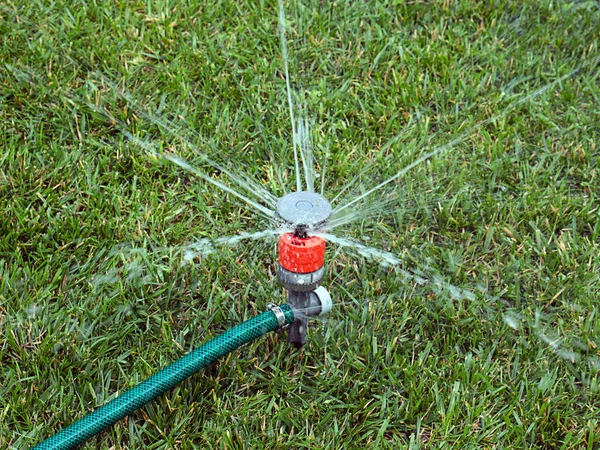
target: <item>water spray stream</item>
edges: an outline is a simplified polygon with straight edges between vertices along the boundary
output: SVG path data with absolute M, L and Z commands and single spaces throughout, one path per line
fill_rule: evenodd
M 392 253 L 372 247 L 366 245 L 353 239 L 339 237 L 330 233 L 315 233 L 315 235 L 340 246 L 354 250 L 362 257 L 379 261 L 382 266 L 389 267 L 393 267 L 396 272 L 401 275 L 405 281 L 413 281 L 420 285 L 430 285 L 441 291 L 447 292 L 455 299 L 474 299 L 474 294 L 468 290 L 462 289 L 447 282 L 431 268 L 414 268 L 409 270 L 398 267 L 406 262 L 398 256 Z
M 414 117 L 411 115 L 408 121 L 397 134 L 390 138 L 378 151 L 379 153 L 383 154 L 395 144 L 399 142 L 407 136 L 415 124 Z M 342 187 L 339 191 L 331 200 L 331 205 L 335 204 L 342 198 L 343 194 L 347 191 L 376 164 L 377 160 L 373 159 L 360 170 L 358 174 Z M 475 60 L 466 67 L 462 69 L 464 72 L 468 72 L 474 69 L 477 64 Z M 427 137 L 421 146 L 426 147 L 432 140 L 436 136 L 432 135 Z M 496 50 L 496 46 L 492 44 L 489 48 L 483 55 L 491 53 Z M 506 51 L 513 49 L 518 45 L 514 42 L 504 49 Z M 487 83 L 481 82 L 478 88 L 484 87 Z M 531 36 L 524 42 L 526 43 L 532 40 Z M 523 42 L 519 42 L 519 46 L 523 44 Z M 508 89 L 507 86 L 503 91 Z M 479 89 L 475 91 L 479 93 Z
M 184 250 L 183 258 L 185 262 L 191 261 L 200 256 L 200 257 L 210 255 L 216 251 L 215 246 L 233 246 L 245 240 L 257 240 L 280 235 L 288 231 L 285 229 L 281 229 L 277 230 L 265 230 L 252 233 L 245 232 L 234 236 L 222 237 L 213 239 L 205 238 L 187 245 Z
M 170 161 L 178 166 L 191 172 L 208 183 L 212 184 L 222 190 L 235 196 L 254 208 L 258 212 L 270 219 L 275 217 L 275 212 L 252 200 L 227 186 L 219 181 L 208 176 L 191 165 L 186 161 L 178 156 L 170 153 L 160 152 L 150 144 L 141 140 L 126 130 L 121 130 L 125 137 L 133 143 L 146 151 L 150 155 L 157 159 L 162 159 Z
M 427 190 L 425 199 L 415 195 L 411 196 L 409 192 L 393 192 L 384 196 L 380 196 L 370 203 L 363 203 L 341 213 L 334 213 L 328 222 L 326 228 L 327 231 L 362 220 L 388 215 L 392 213 L 399 213 L 403 214 L 433 207 L 435 204 L 440 210 L 442 207 L 442 203 L 452 199 L 449 196 L 448 191 L 440 195 L 435 195 Z M 469 190 L 469 186 L 466 186 L 454 194 L 458 195 Z
M 339 192 L 335 195 L 331 201 L 332 204 L 334 204 L 341 198 L 344 193 L 348 190 L 375 165 L 376 161 L 372 159 L 367 165 L 362 168 L 346 185 L 341 188 Z M 408 130 L 412 127 L 413 123 L 413 118 L 411 117 L 408 122 L 398 134 L 386 142 L 379 151 L 380 153 L 384 153 L 394 144 L 402 139 L 406 135 Z
M 176 127 L 171 121 L 160 118 L 145 111 L 142 105 L 130 94 L 122 90 L 111 80 L 101 73 L 96 73 L 101 79 L 107 85 L 137 111 L 139 115 L 166 132 L 169 135 L 177 139 L 184 145 L 192 149 L 203 161 L 219 171 L 225 174 L 240 187 L 253 194 L 258 196 L 271 206 L 275 207 L 276 197 L 256 182 L 247 177 L 244 181 L 237 175 L 223 166 L 202 153 L 201 149 L 183 137 L 181 132 L 181 127 Z M 206 145 L 206 139 L 202 136 L 197 131 L 192 129 L 195 135 L 201 139 Z
M 325 188 L 325 183 L 327 170 L 327 166 L 330 155 L 330 146 L 328 141 L 326 148 L 326 151 L 325 158 L 324 158 L 322 171 L 321 178 L 321 186 L 320 193 L 323 197 L 324 194 Z
M 304 170 L 307 189 L 310 192 L 314 192 L 314 179 L 313 162 L 314 164 L 313 152 L 311 142 L 311 128 L 309 120 L 304 118 L 299 118 L 297 125 L 297 147 L 300 148 Z
M 273 170 L 276 172 L 277 179 L 279 182 L 279 184 L 284 195 L 288 194 L 282 175 L 280 168 L 274 164 Z M 269 150 L 270 156 L 272 161 L 275 161 L 275 157 L 272 149 L 269 145 Z
M 528 102 L 561 83 L 585 67 L 591 65 L 600 61 L 600 57 L 596 57 L 584 62 L 568 73 L 560 77 L 553 82 L 546 85 L 534 91 L 521 99 L 510 105 L 501 112 L 487 119 L 481 121 L 461 133 L 458 137 L 443 145 L 434 147 L 430 152 L 420 157 L 391 177 L 372 188 L 363 194 L 343 205 L 335 209 L 334 214 L 348 208 L 392 182 L 400 178 L 414 168 L 433 157 L 453 148 L 465 140 L 476 131 L 506 115 L 518 107 Z
M 88 102 L 86 105 L 96 112 L 102 115 L 118 126 L 121 133 L 130 141 L 147 152 L 147 154 L 157 159 L 167 160 L 184 169 L 194 174 L 205 181 L 217 187 L 225 192 L 229 193 L 242 200 L 267 218 L 271 219 L 276 216 L 274 211 L 254 201 L 219 181 L 210 177 L 177 155 L 170 153 L 160 151 L 153 145 L 138 138 L 128 131 L 125 123 L 117 119 L 113 116 L 105 109 Z
M 279 0 L 278 4 L 279 10 L 279 27 L 282 57 L 284 64 L 284 71 L 288 103 L 293 137 L 293 150 L 295 163 L 296 181 L 297 190 L 298 192 L 302 190 L 297 145 L 297 135 L 293 107 L 292 93 L 290 84 L 290 80 L 288 64 L 288 55 L 286 37 L 286 28 L 287 28 L 285 15 L 284 0 Z
M 118 119 L 104 108 L 88 101 L 83 101 L 90 109 L 104 117 L 118 128 L 126 138 L 144 150 L 151 156 L 157 159 L 167 160 L 192 173 L 204 180 L 242 200 L 267 218 L 272 219 L 275 215 L 275 211 L 262 205 L 220 182 L 208 176 L 176 154 L 161 152 L 153 145 L 136 137 L 129 131 L 126 123 Z M 226 175 L 241 187 L 258 196 L 265 202 L 275 206 L 275 197 L 269 192 L 254 183 L 252 187 L 228 170 L 201 153 L 196 149 L 198 154 L 205 162 Z M 122 91 L 104 76 L 104 81 L 108 84 L 127 101 L 136 106 L 142 111 L 141 106 L 129 95 Z M 152 123 L 166 129 L 171 134 L 178 134 L 168 129 L 168 125 L 159 119 L 143 113 Z M 15 68 L 13 72 L 17 72 L 22 76 L 34 77 L 41 81 L 36 73 L 25 73 Z M 82 101 L 82 99 L 76 98 L 70 92 L 67 98 L 73 101 Z M 257 194 L 257 190 L 262 196 Z

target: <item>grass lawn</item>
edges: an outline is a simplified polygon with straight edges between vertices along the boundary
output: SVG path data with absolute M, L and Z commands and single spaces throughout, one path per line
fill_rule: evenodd
M 337 304 L 329 317 L 312 321 L 308 346 L 291 350 L 284 336 L 270 335 L 235 352 L 89 442 L 85 449 L 300 448 L 492 448 L 594 449 L 600 447 L 600 208 L 600 8 L 596 1 L 288 1 L 286 7 L 289 68 L 296 115 L 311 118 L 317 188 L 339 208 L 394 176 L 389 183 L 344 210 L 331 233 L 395 255 L 395 264 L 367 249 L 328 243 L 325 282 Z M 268 301 L 285 302 L 285 291 L 277 284 L 275 238 L 242 241 L 236 245 L 213 244 L 188 258 L 190 244 L 274 227 L 244 202 L 207 181 L 216 181 L 241 191 L 225 173 L 230 170 L 278 196 L 296 188 L 292 138 L 278 25 L 277 1 L 8 0 L 0 8 L 0 448 L 21 449 L 36 444 L 225 329 L 264 310 Z M 204 178 L 161 158 L 166 154 L 184 157 Z M 401 177 L 396 174 L 423 158 Z

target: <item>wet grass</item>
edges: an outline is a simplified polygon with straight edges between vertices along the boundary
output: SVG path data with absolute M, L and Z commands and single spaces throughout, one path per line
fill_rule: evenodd
M 291 81 L 315 124 L 315 157 L 320 163 L 329 154 L 325 188 L 329 198 L 364 171 L 339 204 L 356 197 L 431 149 L 460 137 L 453 146 L 373 196 L 399 196 L 383 212 L 333 231 L 390 251 L 406 260 L 406 267 L 475 293 L 473 298 L 452 298 L 450 292 L 406 281 L 397 270 L 330 246 L 326 282 L 339 306 L 329 318 L 315 321 L 308 347 L 291 351 L 282 337 L 270 336 L 239 350 L 88 443 L 85 448 L 597 448 L 600 443 L 599 407 L 600 329 L 597 306 L 600 289 L 599 151 L 600 87 L 598 68 L 600 13 L 596 2 L 406 2 L 392 6 L 379 1 L 323 3 L 288 4 Z M 264 309 L 267 301 L 285 301 L 274 277 L 274 241 L 243 244 L 182 264 L 182 250 L 191 240 L 260 230 L 270 225 L 230 195 L 163 161 L 151 158 L 124 136 L 124 130 L 164 151 L 175 151 L 219 181 L 226 179 L 178 135 L 220 164 L 252 177 L 279 196 L 295 185 L 290 132 L 277 30 L 276 2 L 218 2 L 208 5 L 156 1 L 154 2 L 64 1 L 12 2 L 0 6 L 0 299 L 0 448 L 28 448 L 228 327 Z M 144 113 L 169 121 L 170 135 Z M 367 210 L 377 200 L 369 199 L 357 209 Z M 131 95 L 125 99 L 109 82 Z

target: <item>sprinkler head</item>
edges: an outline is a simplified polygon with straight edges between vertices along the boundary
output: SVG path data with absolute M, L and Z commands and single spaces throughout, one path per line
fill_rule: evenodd
M 300 191 L 291 193 L 279 199 L 277 206 L 277 214 L 286 225 L 294 230 L 290 233 L 281 234 L 278 244 L 279 264 L 277 275 L 280 282 L 288 292 L 288 304 L 298 313 L 289 328 L 288 340 L 292 345 L 299 347 L 303 345 L 305 340 L 309 316 L 324 314 L 331 309 L 331 297 L 325 288 L 320 286 L 324 271 L 325 248 L 326 244 L 324 239 L 318 236 L 309 236 L 309 232 L 321 229 L 325 226 L 332 212 L 331 204 L 322 196 L 313 192 Z
M 322 196 L 313 192 L 300 191 L 288 194 L 278 200 L 277 207 L 277 212 L 279 216 L 286 224 L 294 229 L 294 235 L 298 237 L 307 237 L 308 231 L 318 229 L 323 227 L 329 218 L 332 212 L 331 204 Z

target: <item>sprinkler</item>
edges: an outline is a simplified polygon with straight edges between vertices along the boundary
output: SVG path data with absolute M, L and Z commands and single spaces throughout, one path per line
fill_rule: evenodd
M 291 193 L 279 199 L 277 206 L 278 215 L 285 224 L 294 230 L 280 236 L 278 244 L 279 265 L 277 274 L 280 283 L 288 292 L 288 304 L 295 310 L 294 319 L 288 330 L 288 341 L 296 347 L 300 347 L 305 343 L 308 317 L 328 313 L 333 305 L 330 294 L 324 287 L 320 286 L 324 274 L 325 240 L 317 236 L 309 236 L 309 231 L 318 231 L 324 227 L 332 212 L 329 202 L 321 195 L 311 192 L 300 191 Z

